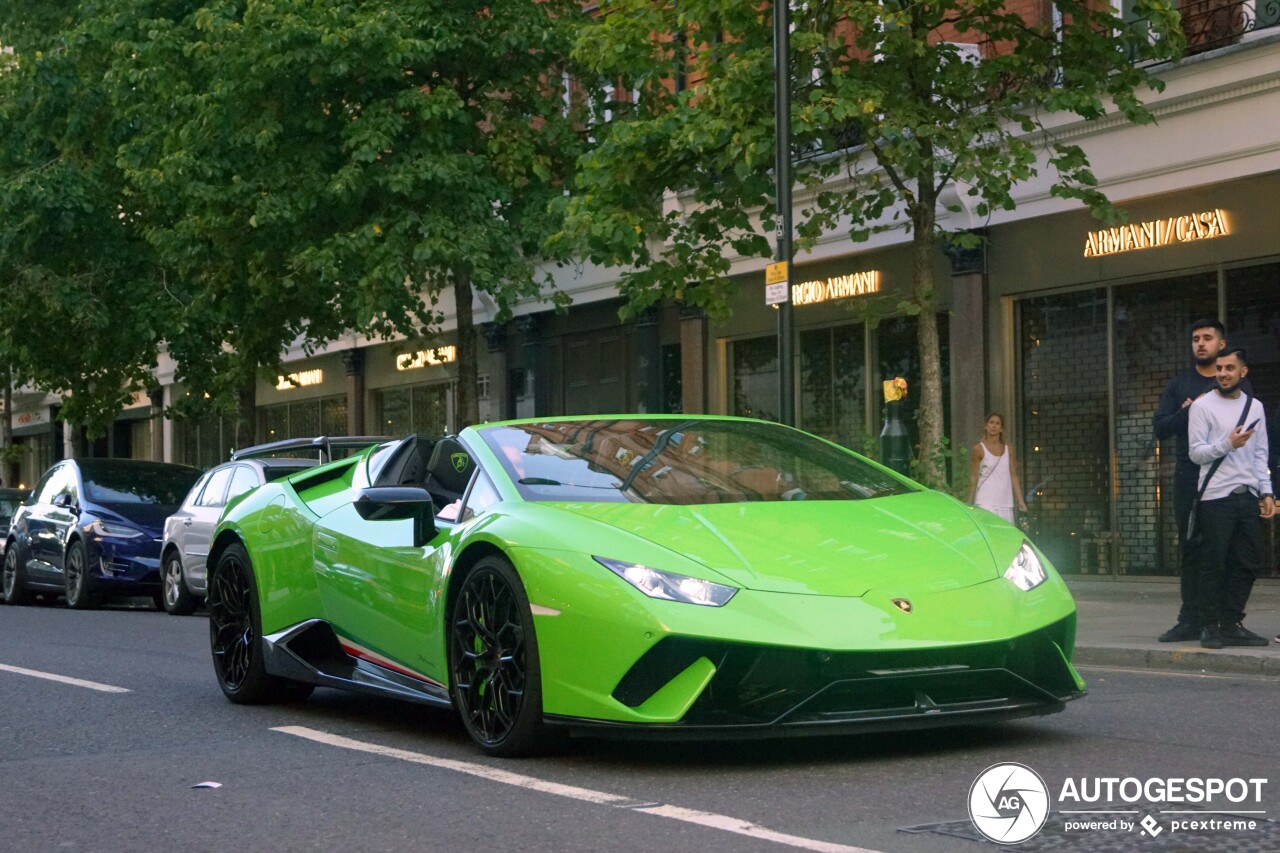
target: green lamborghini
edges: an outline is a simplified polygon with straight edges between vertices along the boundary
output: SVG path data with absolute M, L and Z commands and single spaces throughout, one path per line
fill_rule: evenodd
M 837 445 L 780 424 L 729 417 L 636 415 L 543 419 L 486 424 L 443 439 L 411 435 L 260 487 L 226 509 L 207 558 L 211 646 L 217 681 L 232 703 L 300 700 L 320 685 L 455 708 L 481 750 L 506 757 L 544 748 L 563 733 L 676 738 L 763 737 L 925 727 L 1054 713 L 1085 690 L 1072 664 L 1076 609 L 1067 588 L 1042 554 L 1012 525 L 921 486 Z

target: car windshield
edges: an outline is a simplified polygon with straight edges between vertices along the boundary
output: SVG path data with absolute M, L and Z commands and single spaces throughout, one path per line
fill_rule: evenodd
M 181 503 L 201 473 L 197 469 L 159 463 L 104 460 L 80 463 L 86 496 L 91 501 L 104 504 L 144 504 L 177 506 Z
M 909 492 L 910 487 L 852 454 L 807 434 L 765 421 L 698 419 L 595 419 L 495 426 L 478 431 L 526 501 L 634 502 L 678 505 L 789 500 L 859 500 Z

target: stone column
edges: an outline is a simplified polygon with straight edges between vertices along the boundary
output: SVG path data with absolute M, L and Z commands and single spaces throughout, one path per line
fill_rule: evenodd
M 988 352 L 986 307 L 987 297 L 986 235 L 979 233 L 984 242 L 971 249 L 948 244 L 943 248 L 952 263 L 952 314 L 950 326 L 950 354 L 952 433 L 950 437 L 952 452 L 952 475 L 962 479 L 968 476 L 968 448 L 979 436 L 985 414 L 989 411 L 990 399 L 987 377 Z
M 345 369 L 347 408 L 347 433 L 354 436 L 365 435 L 365 414 L 364 350 L 356 348 L 342 351 L 342 361 Z
M 680 323 L 682 402 L 682 412 L 689 414 L 706 414 L 708 406 L 706 373 L 707 367 L 707 323 L 705 314 L 700 308 L 685 306 L 681 308 Z
M 487 321 L 481 328 L 487 347 L 488 354 L 489 394 L 490 415 L 492 420 L 504 420 L 512 417 L 509 396 L 509 360 L 507 352 L 507 325 Z

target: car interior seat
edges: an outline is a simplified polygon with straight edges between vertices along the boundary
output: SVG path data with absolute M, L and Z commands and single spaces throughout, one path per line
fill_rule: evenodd
M 438 509 L 442 509 L 454 501 L 461 499 L 477 465 L 459 441 L 453 438 L 442 438 L 434 446 L 427 466 L 424 486 L 432 495 Z

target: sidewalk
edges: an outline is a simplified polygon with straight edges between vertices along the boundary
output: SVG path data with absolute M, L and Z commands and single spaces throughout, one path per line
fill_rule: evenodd
M 1202 650 L 1198 642 L 1160 643 L 1156 638 L 1175 623 L 1180 597 L 1177 581 L 1083 578 L 1067 576 L 1066 581 L 1077 601 L 1078 625 L 1074 663 L 1084 666 L 1111 666 L 1213 673 L 1261 675 L 1280 678 L 1280 644 L 1273 642 L 1267 647 Z M 1250 600 L 1245 627 L 1272 640 L 1280 630 L 1280 582 L 1269 580 L 1256 583 Z

